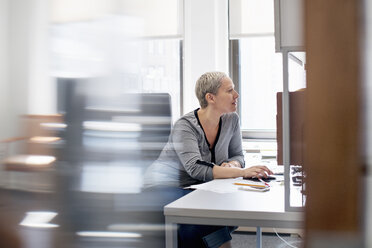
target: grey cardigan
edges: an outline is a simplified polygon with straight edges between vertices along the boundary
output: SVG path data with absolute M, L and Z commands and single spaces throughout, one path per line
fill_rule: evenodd
M 242 140 L 239 123 L 239 116 L 235 113 L 224 114 L 220 119 L 220 126 L 213 149 L 209 149 L 209 145 L 204 132 L 198 118 L 196 109 L 177 120 L 172 129 L 168 142 L 162 151 L 159 157 L 148 169 L 145 174 L 144 187 L 161 186 L 171 186 L 184 187 L 213 180 L 213 175 L 212 170 L 214 165 L 219 165 L 224 162 L 235 160 L 239 162 L 244 168 L 244 158 L 242 148 Z

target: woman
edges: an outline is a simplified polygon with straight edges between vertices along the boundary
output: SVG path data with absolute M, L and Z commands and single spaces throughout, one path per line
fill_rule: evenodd
M 235 112 L 237 108 L 237 101 L 239 94 L 235 91 L 233 82 L 227 75 L 221 72 L 206 72 L 196 82 L 195 92 L 200 104 L 199 108 L 183 116 L 175 123 L 167 144 L 157 160 L 150 168 L 145 181 L 147 187 L 184 187 L 220 178 L 253 177 L 265 177 L 273 173 L 265 166 L 255 166 L 244 169 L 244 158 L 242 148 L 242 142 L 238 116 Z M 179 231 L 179 245 L 186 247 L 230 247 L 231 233 L 235 228 L 228 227 L 181 225 Z M 190 192 L 186 190 L 180 190 L 179 196 Z

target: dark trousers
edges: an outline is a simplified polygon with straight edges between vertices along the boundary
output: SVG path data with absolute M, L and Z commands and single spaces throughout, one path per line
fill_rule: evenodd
M 231 233 L 238 227 L 217 226 L 203 225 L 199 225 L 180 224 L 178 227 L 178 248 L 216 248 L 220 246 L 224 243 L 231 240 Z M 189 189 L 184 189 L 176 187 L 154 187 L 146 190 L 148 194 L 149 193 L 154 194 L 154 196 L 150 198 L 157 200 L 156 204 L 161 210 L 166 205 L 189 193 L 193 191 Z

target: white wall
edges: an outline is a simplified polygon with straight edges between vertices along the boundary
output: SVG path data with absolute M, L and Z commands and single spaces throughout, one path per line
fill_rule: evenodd
M 7 40 L 9 30 L 8 27 L 8 12 L 9 0 L 0 0 L 0 121 L 0 140 L 6 138 L 6 136 L 9 131 L 8 129 L 9 125 L 7 125 L 8 121 L 9 112 L 8 111 L 8 83 L 9 79 L 8 74 L 8 38 Z
M 56 110 L 56 98 L 55 83 L 49 75 L 49 66 L 48 55 L 50 44 L 48 40 L 49 17 L 50 13 L 49 6 L 50 0 L 32 0 L 31 12 L 29 22 L 30 35 L 28 41 L 27 48 L 29 51 L 29 60 L 28 64 L 29 70 L 29 85 L 28 114 L 53 114 Z
M 47 41 L 49 12 L 48 9 L 48 0 L 0 0 L 0 117 L 2 121 L 0 123 L 0 139 L 18 135 L 19 116 L 23 114 L 46 114 L 55 112 L 54 97 L 54 87 L 48 75 L 48 60 L 47 62 L 48 45 Z
M 228 58 L 228 0 L 185 0 L 184 3 L 184 79 L 183 93 L 184 91 L 183 110 L 184 114 L 200 106 L 196 97 L 195 98 L 194 89 L 195 83 L 200 75 L 208 71 L 222 71 L 228 73 L 228 67 L 229 63 Z
M 26 1 L 20 0 L 10 0 L 9 11 L 10 21 L 9 26 L 11 30 L 9 38 L 10 50 L 9 48 L 10 65 L 9 69 L 11 86 L 10 89 L 12 96 L 18 96 L 23 98 L 15 100 L 10 98 L 12 109 L 15 114 L 43 114 L 54 113 L 54 94 L 53 86 L 48 75 L 49 71 L 47 57 L 48 59 L 48 41 L 47 43 L 49 10 L 48 9 L 48 0 L 30 0 Z
M 8 8 L 9 22 L 8 29 L 9 27 L 8 38 L 8 76 L 8 105 L 9 115 L 7 119 L 9 122 L 9 136 L 13 136 L 17 134 L 18 127 L 17 127 L 19 115 L 27 113 L 29 72 L 29 52 L 28 45 L 30 34 L 31 36 L 29 25 L 31 1 L 14 0 L 10 0 Z

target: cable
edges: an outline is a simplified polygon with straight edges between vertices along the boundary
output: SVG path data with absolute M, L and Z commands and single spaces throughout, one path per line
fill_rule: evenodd
M 299 248 L 290 244 L 285 240 L 281 237 L 279 235 L 275 228 L 273 228 L 274 231 L 279 239 L 281 239 L 284 243 L 293 248 Z

